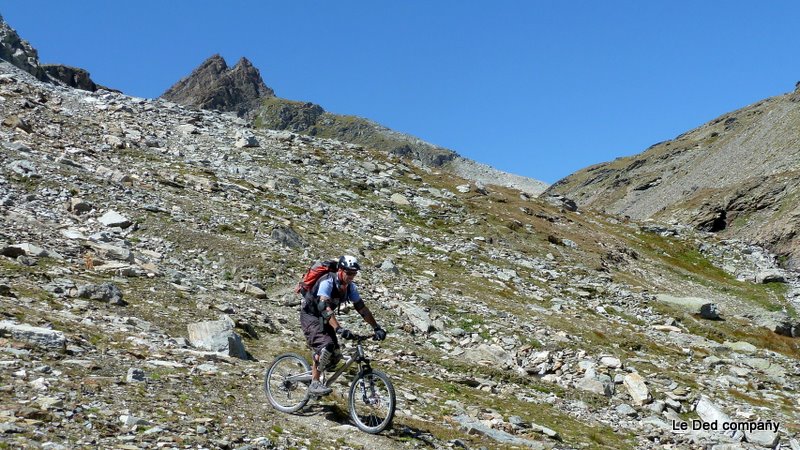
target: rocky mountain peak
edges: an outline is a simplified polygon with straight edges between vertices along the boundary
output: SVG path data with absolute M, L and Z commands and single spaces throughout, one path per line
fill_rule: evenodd
M 40 66 L 37 50 L 31 46 L 29 42 L 21 38 L 16 31 L 7 24 L 2 16 L 0 16 L 0 59 L 7 61 L 25 71 L 33 75 L 40 80 L 47 81 L 48 77 L 44 69 Z
M 39 80 L 52 83 L 94 92 L 99 89 L 114 90 L 97 84 L 91 79 L 89 72 L 83 69 L 59 64 L 40 64 L 37 50 L 27 41 L 21 38 L 14 29 L 7 24 L 1 15 L 0 17 L 0 59 L 7 61 L 13 65 L 31 74 Z
M 258 72 L 250 61 L 245 57 L 241 57 L 237 63 L 234 67 L 234 69 L 238 68 L 241 70 L 247 70 L 252 69 Z
M 243 116 L 256 107 L 264 97 L 274 97 L 274 91 L 265 84 L 258 69 L 254 67 L 250 61 L 242 57 L 233 68 L 229 68 L 223 57 L 218 54 L 214 54 L 198 66 L 188 77 L 184 78 L 168 89 L 161 97 L 185 106 L 192 106 L 205 109 L 236 112 L 238 116 Z

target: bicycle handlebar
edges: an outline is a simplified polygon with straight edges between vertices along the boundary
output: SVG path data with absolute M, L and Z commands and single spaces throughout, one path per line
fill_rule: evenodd
M 377 341 L 378 340 L 374 334 L 368 335 L 361 335 L 355 334 L 348 340 L 355 341 L 359 343 L 360 343 L 367 340 L 372 339 Z

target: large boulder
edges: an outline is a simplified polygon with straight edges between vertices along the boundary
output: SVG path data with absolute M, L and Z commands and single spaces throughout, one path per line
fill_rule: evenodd
M 248 356 L 241 338 L 238 334 L 233 331 L 235 324 L 233 320 L 226 315 L 222 315 L 220 320 L 191 323 L 187 325 L 189 341 L 196 348 L 209 351 L 223 353 L 240 359 L 247 360 Z
M 717 305 L 711 301 L 707 299 L 695 297 L 678 297 L 666 294 L 659 294 L 655 297 L 658 301 L 664 303 L 684 309 L 693 314 L 698 314 L 703 318 L 713 320 L 719 320 L 719 309 Z
M 466 359 L 480 364 L 501 368 L 512 367 L 514 366 L 514 358 L 508 352 L 498 345 L 490 344 L 480 344 L 478 347 L 466 350 L 464 356 Z
M 101 301 L 116 305 L 124 306 L 126 303 L 123 299 L 123 295 L 119 288 L 115 285 L 110 283 L 105 283 L 98 285 L 90 284 L 81 286 L 78 290 L 76 297 Z
M 725 423 L 731 422 L 731 418 L 720 408 L 715 404 L 705 395 L 702 394 L 695 405 L 695 411 L 702 421 L 708 423 L 716 423 L 717 430 L 722 430 L 724 422 Z M 744 436 L 742 432 L 738 431 L 722 433 L 740 442 Z
M 576 382 L 575 387 L 585 391 L 608 397 L 613 397 L 615 390 L 615 386 L 613 380 L 608 375 L 591 373 L 587 373 L 585 377 Z
M 23 342 L 30 345 L 50 350 L 64 351 L 66 347 L 66 338 L 62 332 L 45 328 L 36 327 L 26 324 L 18 324 L 8 321 L 2 321 L 0 324 L 0 336 L 5 336 L 9 337 L 13 340 Z
M 21 244 L 16 244 L 0 249 L 0 254 L 14 258 L 19 256 L 40 257 L 51 257 L 57 259 L 63 259 L 63 257 L 56 252 L 50 251 L 36 245 L 28 243 L 23 243 Z
M 276 241 L 290 248 L 301 248 L 306 245 L 300 235 L 290 227 L 278 225 L 271 231 L 271 238 Z
M 652 399 L 650 395 L 649 390 L 645 382 L 644 378 L 637 373 L 630 373 L 624 376 L 623 383 L 634 403 L 639 406 L 649 403 Z
M 402 312 L 412 324 L 414 328 L 424 333 L 426 333 L 430 331 L 432 327 L 432 321 L 428 313 L 421 307 L 412 303 L 404 302 L 400 302 L 399 305 Z
M 117 212 L 112 210 L 109 210 L 98 219 L 100 223 L 107 227 L 113 227 L 126 228 L 132 225 L 132 223 L 129 219 Z
M 101 259 L 108 260 L 124 261 L 130 263 L 134 262 L 134 254 L 128 249 L 110 244 L 88 241 L 86 241 L 86 245 L 90 247 Z

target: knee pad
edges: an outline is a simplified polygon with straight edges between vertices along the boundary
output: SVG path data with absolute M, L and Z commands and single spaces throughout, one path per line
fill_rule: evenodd
M 328 345 L 319 351 L 318 362 L 317 366 L 324 371 L 330 363 L 333 356 L 333 352 L 328 350 Z

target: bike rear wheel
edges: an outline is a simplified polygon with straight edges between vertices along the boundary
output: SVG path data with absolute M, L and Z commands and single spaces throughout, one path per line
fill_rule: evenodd
M 381 432 L 389 426 L 395 413 L 396 401 L 395 393 L 392 383 L 387 375 L 378 371 L 371 371 L 366 373 L 360 373 L 353 381 L 350 387 L 348 403 L 351 418 L 359 429 L 367 433 L 375 434 Z
M 264 388 L 269 401 L 274 408 L 285 413 L 293 413 L 303 408 L 309 402 L 308 382 L 298 381 L 291 378 L 311 372 L 311 367 L 305 358 L 297 354 L 287 353 L 278 356 L 269 367 L 265 376 Z

